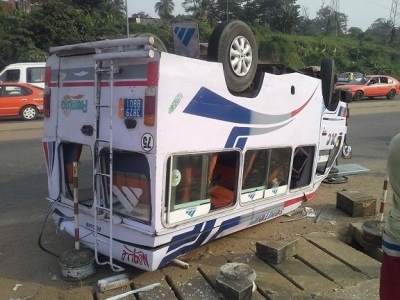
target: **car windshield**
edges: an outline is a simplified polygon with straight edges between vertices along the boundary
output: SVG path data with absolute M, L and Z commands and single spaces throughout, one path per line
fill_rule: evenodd
M 361 78 L 356 78 L 348 83 L 350 85 L 365 85 L 370 79 L 370 77 L 363 77 Z

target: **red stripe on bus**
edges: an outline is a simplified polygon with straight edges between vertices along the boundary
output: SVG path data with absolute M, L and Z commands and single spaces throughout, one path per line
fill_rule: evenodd
M 313 93 L 307 101 L 300 107 L 293 111 L 292 111 L 291 115 L 292 117 L 296 115 L 305 108 L 308 103 L 310 102 L 316 91 L 316 88 Z
M 315 196 L 315 192 L 313 193 L 311 193 L 307 195 L 298 197 L 284 202 L 284 207 L 287 207 L 295 204 L 302 201 L 305 197 L 306 199 L 304 200 L 309 200 L 313 198 Z
M 148 85 L 147 81 L 117 81 L 119 82 L 114 82 L 114 86 L 146 86 Z
M 94 82 L 64 82 L 62 86 L 63 87 L 81 87 L 90 86 L 94 86 Z
M 129 80 L 131 81 L 116 81 L 114 82 L 114 86 L 148 86 L 148 81 L 143 80 L 141 81 L 135 81 Z M 71 82 L 65 83 L 64 81 L 63 86 L 64 87 L 83 87 L 94 86 L 94 82 Z M 108 87 L 110 86 L 109 82 L 102 82 L 101 85 L 103 87 Z M 52 84 L 51 87 L 56 87 L 56 84 Z
M 157 62 L 149 62 L 148 65 L 148 71 L 147 86 L 158 86 L 159 65 L 159 63 Z

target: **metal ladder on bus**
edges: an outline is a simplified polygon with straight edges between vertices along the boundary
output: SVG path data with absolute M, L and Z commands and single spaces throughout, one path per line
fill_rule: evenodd
M 124 270 L 124 268 L 113 263 L 113 225 L 122 222 L 113 215 L 113 195 L 112 191 L 113 179 L 113 107 L 114 67 L 114 59 L 109 59 L 110 63 L 110 67 L 106 69 L 102 69 L 103 60 L 96 61 L 95 68 L 95 141 L 93 153 L 94 169 L 93 167 L 94 185 L 94 235 L 95 239 L 94 244 L 96 264 L 103 265 L 109 264 L 113 271 L 119 272 Z M 100 117 L 102 109 L 109 109 L 109 126 L 108 139 L 100 139 Z M 110 94 L 109 103 L 101 104 L 101 74 L 109 74 Z M 109 174 L 101 172 L 100 163 L 100 144 L 109 148 Z M 109 237 L 99 236 L 97 222 L 100 219 L 106 220 L 108 218 L 109 224 Z M 109 260 L 100 262 L 98 247 L 100 243 L 108 244 L 109 250 Z M 102 195 L 101 189 L 103 185 L 108 179 L 109 185 L 109 189 L 108 194 L 109 206 L 106 205 L 106 195 Z
M 96 263 L 100 265 L 109 264 L 112 270 L 118 272 L 124 270 L 124 268 L 113 263 L 113 225 L 121 223 L 123 219 L 113 215 L 113 195 L 112 191 L 113 175 L 113 126 L 114 74 L 116 70 L 114 66 L 114 60 L 122 59 L 143 58 L 154 58 L 154 51 L 151 47 L 154 43 L 154 39 L 151 35 L 147 37 L 138 37 L 126 39 L 122 39 L 91 42 L 80 44 L 73 46 L 62 46 L 52 51 L 70 51 L 77 50 L 82 51 L 86 49 L 95 49 L 96 54 L 92 55 L 95 62 L 95 126 L 94 131 L 95 137 L 95 141 L 93 149 L 93 187 L 94 201 L 93 205 L 94 215 L 94 246 Z M 100 117 L 102 109 L 109 109 L 109 128 L 108 139 L 104 139 L 100 138 Z M 101 74 L 109 74 L 110 96 L 109 103 L 101 104 Z M 109 173 L 101 173 L 100 154 L 101 148 L 109 146 Z M 97 221 L 100 219 L 106 220 L 108 218 L 109 224 L 109 235 L 107 239 L 99 236 Z M 101 242 L 109 245 L 109 261 L 99 262 L 99 252 L 98 247 Z M 106 206 L 106 196 L 104 191 L 102 196 L 102 185 L 108 180 L 109 184 L 108 198 L 109 200 L 109 207 Z M 110 67 L 106 69 L 102 67 L 104 61 L 110 61 Z M 118 51 L 102 53 L 103 48 L 115 49 Z M 124 51 L 126 47 L 137 47 L 136 49 Z

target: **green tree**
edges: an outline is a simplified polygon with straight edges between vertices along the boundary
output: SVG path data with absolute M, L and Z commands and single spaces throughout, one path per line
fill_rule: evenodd
M 374 21 L 371 25 L 366 31 L 366 36 L 367 36 L 373 39 L 377 42 L 381 44 L 386 44 L 389 40 L 390 42 L 392 29 L 394 27 L 391 21 L 383 18 L 378 18 L 378 19 Z
M 182 4 L 183 7 L 186 13 L 190 13 L 194 18 L 200 21 L 207 22 L 213 22 L 217 20 L 216 8 L 214 4 L 213 0 L 185 0 Z
M 175 5 L 173 1 L 174 0 L 158 0 L 160 1 L 155 4 L 155 11 L 160 17 L 161 18 L 170 18 L 174 9 Z
M 0 33 L 1 37 L 0 44 L 0 64 L 3 65 L 16 62 L 44 61 L 47 57 L 47 50 L 46 52 L 37 47 L 34 42 L 35 38 L 34 34 L 30 28 L 30 14 L 16 10 L 8 13 L 1 13 L 1 28 Z
M 39 48 L 48 50 L 50 47 L 55 46 L 81 42 L 88 41 L 92 41 L 96 39 L 94 23 L 95 23 L 93 19 L 81 9 L 77 9 L 61 0 L 48 0 L 42 2 L 40 9 L 33 10 L 29 15 L 31 20 L 30 25 L 30 29 L 34 33 L 36 44 Z
M 336 12 L 329 6 L 324 6 L 317 12 L 317 16 L 315 20 L 319 26 L 322 31 L 327 35 L 334 34 L 342 34 L 347 32 L 347 23 L 348 19 L 347 15 L 342 13 Z
M 285 3 L 280 6 L 272 8 L 269 19 L 270 19 L 269 24 L 271 29 L 274 30 L 279 31 L 285 34 L 293 34 L 297 25 L 299 24 L 302 18 L 299 12 L 300 6 L 286 3 Z
M 124 2 L 124 0 L 104 0 L 100 8 L 102 12 L 111 17 L 117 19 L 123 19 L 125 18 L 126 8 Z

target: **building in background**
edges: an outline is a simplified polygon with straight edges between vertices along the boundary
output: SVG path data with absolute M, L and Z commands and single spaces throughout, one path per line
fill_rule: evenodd
M 0 3 L 0 4 L 6 12 L 7 11 L 19 10 L 22 11 L 27 12 L 29 13 L 31 11 L 33 4 L 31 4 L 31 0 L 1 0 Z

